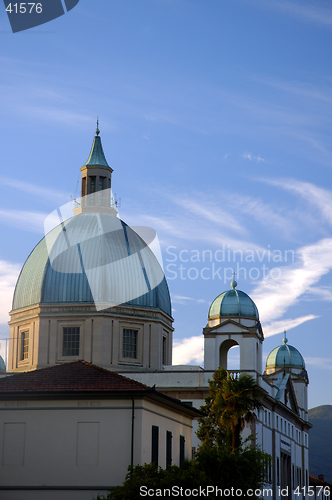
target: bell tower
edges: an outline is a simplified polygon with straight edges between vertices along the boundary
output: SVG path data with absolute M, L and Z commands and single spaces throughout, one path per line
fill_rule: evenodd
M 237 345 L 240 347 L 240 370 L 251 373 L 255 378 L 255 373 L 260 375 L 262 372 L 262 343 L 264 338 L 256 305 L 248 295 L 241 291 L 236 289 L 237 283 L 234 279 L 231 283 L 231 289 L 219 295 L 212 303 L 209 310 L 208 321 L 207 326 L 203 329 L 204 341 L 204 366 L 205 370 L 215 370 L 219 367 L 227 368 L 227 356 L 230 348 Z
M 97 207 L 98 212 L 109 212 L 117 215 L 116 204 L 112 196 L 111 187 L 111 179 L 113 170 L 109 165 L 106 159 L 101 142 L 99 126 L 99 121 L 97 118 L 97 126 L 90 154 L 85 164 L 80 168 L 81 172 L 81 197 L 80 206 L 74 209 L 74 216 L 84 212 L 95 212 Z

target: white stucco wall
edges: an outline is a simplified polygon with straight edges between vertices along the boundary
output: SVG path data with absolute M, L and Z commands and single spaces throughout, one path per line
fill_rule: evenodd
M 124 480 L 131 457 L 132 415 L 132 400 L 128 399 L 82 400 L 0 401 L 0 448 L 2 455 L 0 465 L 0 499 L 5 500 L 28 500 L 32 498 L 91 499 L 97 491 L 121 484 Z M 166 430 L 172 431 L 173 439 L 173 463 L 179 464 L 179 444 L 180 434 L 185 437 L 185 455 L 188 459 L 191 451 L 192 435 L 191 418 L 162 404 L 146 399 L 135 400 L 134 423 L 134 465 L 151 462 L 151 443 L 152 425 L 158 426 L 160 430 L 159 454 L 161 467 L 166 466 Z M 71 492 L 58 489 L 58 496 L 52 496 L 55 492 L 42 490 L 43 496 L 32 496 L 27 487 L 48 488 L 57 487 L 72 488 Z M 95 493 L 91 490 L 82 490 L 79 497 L 75 492 L 76 487 L 94 488 Z M 22 487 L 22 490 L 3 490 L 4 487 Z

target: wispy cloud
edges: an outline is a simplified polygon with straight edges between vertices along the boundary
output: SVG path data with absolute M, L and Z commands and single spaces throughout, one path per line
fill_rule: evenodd
M 305 360 L 306 365 L 309 365 L 315 367 L 315 368 L 332 370 L 332 358 L 311 357 L 310 357 L 306 357 Z
M 254 154 L 247 152 L 245 152 L 241 154 L 240 157 L 246 160 L 260 162 L 265 162 L 265 159 L 258 155 L 252 155 Z
M 227 212 L 220 207 L 217 203 L 206 200 L 203 193 L 197 193 L 196 199 L 202 200 L 199 202 L 189 196 L 175 197 L 172 198 L 173 203 L 184 209 L 191 214 L 197 215 L 201 218 L 213 223 L 218 226 L 225 227 L 242 234 L 245 232 L 245 228 L 229 211 Z
M 55 106 L 42 106 L 36 105 L 34 106 L 20 106 L 19 111 L 27 116 L 50 122 L 57 122 L 62 124 L 79 126 L 83 123 L 91 123 L 91 116 L 85 114 L 79 113 L 65 109 L 61 109 Z
M 300 181 L 293 179 L 260 179 L 270 185 L 274 185 L 282 188 L 282 189 L 296 193 L 306 200 L 309 204 L 318 208 L 321 214 L 328 223 L 332 226 L 332 191 L 319 187 L 311 183 Z
M 309 101 L 317 105 L 319 101 L 323 105 L 332 105 L 332 95 L 331 88 L 323 84 L 318 84 L 316 85 L 308 82 L 296 81 L 283 81 L 270 78 L 261 78 L 255 77 L 254 80 L 260 83 L 262 83 L 272 88 L 283 91 L 289 94 L 294 98 L 303 100 L 304 99 L 307 105 Z M 327 120 L 331 118 L 326 115 Z
M 310 293 L 312 287 L 319 282 L 320 278 L 329 272 L 332 268 L 332 238 L 326 238 L 312 245 L 305 246 L 296 251 L 300 261 L 291 266 L 287 266 L 276 268 L 273 272 L 273 276 L 269 272 L 256 287 L 252 293 L 252 297 L 258 307 L 263 324 L 267 323 L 282 317 L 289 308 L 297 303 L 300 297 Z
M 314 23 L 327 26 L 332 26 L 332 10 L 329 4 L 324 4 L 318 1 L 309 3 L 292 1 L 293 2 L 287 1 L 271 0 L 268 2 L 259 2 L 263 5 L 274 9 L 296 18 L 301 21 Z
M 266 203 L 261 198 L 237 193 L 231 195 L 227 192 L 222 192 L 220 197 L 227 203 L 227 206 L 231 208 L 232 213 L 242 214 L 253 219 L 270 228 L 277 228 L 282 233 L 287 236 L 296 231 L 297 221 L 297 215 L 289 209 L 286 210 L 283 205 L 274 203 Z
M 242 213 L 233 206 L 228 207 L 228 211 L 224 209 L 225 201 L 228 197 L 223 198 L 223 193 L 218 193 L 215 197 L 217 201 L 213 202 L 205 193 L 175 193 L 171 195 L 165 194 L 165 190 L 161 190 L 157 188 L 152 191 L 158 199 L 155 204 L 154 214 L 143 212 L 140 205 L 137 209 L 132 205 L 131 212 L 126 213 L 122 212 L 119 216 L 133 225 L 139 220 L 141 224 L 154 227 L 158 233 L 160 241 L 164 247 L 171 245 L 181 246 L 185 245 L 192 250 L 194 241 L 197 249 L 204 247 L 208 249 L 221 248 L 229 248 L 245 252 L 249 250 L 260 252 L 265 251 L 260 245 L 251 240 L 251 236 L 245 221 L 241 221 Z M 151 204 L 151 186 L 149 192 Z
M 43 234 L 44 230 L 44 222 L 49 213 L 41 212 L 26 211 L 18 210 L 6 210 L 0 209 L 0 220 L 10 226 L 23 230 L 30 232 Z
M 232 237 L 228 231 L 223 231 L 214 227 L 206 225 L 202 225 L 199 220 L 195 220 L 192 218 L 183 216 L 175 217 L 162 217 L 150 216 L 142 213 L 139 220 L 155 228 L 160 236 L 160 242 L 165 246 L 174 245 L 183 246 L 186 242 L 192 250 L 192 243 L 196 241 L 198 249 L 204 247 L 209 249 L 218 248 L 228 248 L 244 252 L 250 250 L 260 252 L 264 251 L 263 247 L 250 241 Z
M 310 320 L 317 318 L 319 316 L 312 315 L 308 315 L 293 319 L 286 319 L 279 321 L 275 321 L 271 323 L 264 325 L 264 336 L 269 337 L 286 331 L 286 332 Z
M 15 179 L 4 177 L 0 177 L 0 181 L 2 185 L 5 185 L 14 189 L 20 191 L 45 199 L 55 200 L 61 203 L 70 200 L 70 194 L 63 191 L 51 189 L 26 182 L 22 182 Z
M 204 361 L 204 353 L 203 349 L 204 345 L 204 338 L 202 334 L 198 336 L 195 336 L 174 342 L 173 353 L 173 364 L 181 365 L 195 362 L 196 363 L 202 365 Z M 310 320 L 317 318 L 314 314 L 292 319 L 287 319 L 283 321 L 276 321 L 266 325 L 263 329 L 265 338 L 284 332 L 284 330 L 288 331 Z M 230 365 L 230 369 L 232 369 L 231 364 L 237 363 L 239 356 L 238 352 L 232 353 L 230 350 L 230 357 L 229 361 Z
M 12 263 L 4 260 L 0 260 L 0 324 L 4 324 L 9 321 L 9 317 L 8 313 L 11 309 L 11 307 L 14 289 L 17 279 L 21 269 L 21 264 Z
M 172 303 L 177 303 L 183 305 L 185 305 L 189 303 L 190 302 L 195 302 L 201 304 L 206 303 L 208 302 L 204 299 L 196 299 L 192 297 L 183 296 L 179 295 L 173 295 L 172 293 L 171 300 L 172 298 Z

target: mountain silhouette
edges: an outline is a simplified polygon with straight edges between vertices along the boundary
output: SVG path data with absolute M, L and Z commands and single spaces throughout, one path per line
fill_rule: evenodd
M 313 428 L 310 429 L 309 438 L 309 470 L 310 474 L 316 477 L 320 474 L 324 474 L 324 479 L 329 482 L 332 482 L 332 405 L 324 405 L 309 409 L 309 421 L 313 424 Z

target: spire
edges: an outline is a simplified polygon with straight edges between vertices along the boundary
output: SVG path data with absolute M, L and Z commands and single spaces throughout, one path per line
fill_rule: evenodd
M 283 343 L 286 344 L 287 344 L 288 340 L 286 336 L 286 330 L 284 330 L 284 334 Z
M 108 164 L 104 154 L 103 149 L 101 142 L 101 138 L 99 136 L 100 132 L 99 127 L 99 120 L 97 117 L 97 127 L 95 133 L 96 134 L 94 138 L 93 143 L 89 157 L 87 161 L 83 166 L 102 166 L 111 168 Z

